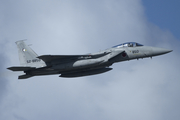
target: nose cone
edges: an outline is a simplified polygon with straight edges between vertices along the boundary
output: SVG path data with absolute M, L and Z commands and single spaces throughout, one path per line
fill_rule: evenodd
M 174 50 L 163 49 L 165 48 L 160 48 L 152 47 L 152 56 L 155 56 L 165 54 L 173 51 Z

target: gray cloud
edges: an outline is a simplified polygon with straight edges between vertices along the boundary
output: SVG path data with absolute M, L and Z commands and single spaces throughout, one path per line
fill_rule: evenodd
M 0 116 L 3 116 L 3 111 L 4 107 L 3 105 L 6 100 L 8 92 L 9 92 L 8 88 L 9 82 L 7 76 L 8 78 L 8 74 L 6 70 L 5 71 L 7 63 L 9 62 L 7 58 L 6 54 L 3 53 L 7 51 L 6 50 L 5 48 L 7 43 L 6 41 L 0 41 L 0 49 L 1 47 L 0 56 L 1 56 L 0 59 L 0 107 L 1 105 L 0 110 Z
M 147 21 L 144 15 L 143 8 L 140 0 L 133 0 L 127 1 L 123 0 L 117 1 L 62 1 L 23 1 L 19 0 L 15 2 L 10 0 L 0 2 L 0 15 L 3 16 L 0 22 L 1 29 L 0 44 L 5 52 L 1 52 L 2 57 L 1 61 L 6 61 L 3 68 L 2 72 L 6 67 L 18 65 L 19 62 L 16 47 L 14 41 L 22 39 L 28 39 L 27 43 L 33 44 L 32 48 L 39 54 L 81 54 L 98 51 L 126 41 L 135 41 L 146 45 L 155 46 L 173 49 L 173 52 L 163 56 L 156 57 L 152 59 L 145 59 L 137 61 L 132 61 L 115 64 L 113 66 L 114 69 L 108 73 L 86 77 L 69 79 L 59 78 L 58 75 L 37 77 L 21 81 L 17 81 L 17 76 L 23 73 L 14 73 L 9 71 L 0 86 L 2 91 L 0 95 L 1 101 L 1 119 L 78 119 L 120 119 L 124 120 L 135 119 L 157 120 L 162 119 L 179 119 L 180 117 L 178 113 L 179 109 L 179 92 L 180 88 L 179 75 L 179 55 L 180 50 L 178 46 L 179 42 L 169 31 L 161 29 Z M 5 98 L 3 94 L 7 94 Z
M 1 52 L 0 55 L 1 57 L 0 64 L 1 62 L 0 67 L 0 96 L 1 100 L 0 98 L 0 104 L 1 102 L 3 99 L 2 99 L 5 95 L 7 90 L 7 86 L 8 82 L 6 77 L 5 76 L 6 72 L 5 74 L 4 69 L 6 64 L 6 60 L 5 57 Z

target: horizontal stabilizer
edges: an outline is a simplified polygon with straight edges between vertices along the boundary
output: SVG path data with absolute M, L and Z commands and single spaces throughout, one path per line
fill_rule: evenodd
M 14 71 L 25 71 L 35 69 L 35 67 L 10 67 L 6 69 L 8 69 Z
M 18 79 L 26 79 L 34 76 L 25 74 L 20 76 L 19 75 Z

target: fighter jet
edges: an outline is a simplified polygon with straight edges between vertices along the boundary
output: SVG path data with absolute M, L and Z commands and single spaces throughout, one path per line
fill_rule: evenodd
M 112 70 L 110 67 L 113 63 L 132 60 L 135 59 L 146 58 L 160 55 L 168 53 L 172 51 L 167 49 L 148 46 L 145 46 L 141 44 L 134 42 L 129 42 L 117 45 L 102 51 L 96 53 L 80 55 L 46 55 L 38 56 L 29 46 L 25 44 L 24 40 L 21 40 L 16 42 L 17 48 L 18 48 L 19 58 L 21 66 L 17 66 L 6 68 L 13 71 L 24 71 L 25 74 L 18 77 L 18 79 L 24 79 L 29 78 L 35 76 L 45 75 L 60 74 L 59 78 L 60 77 L 65 77 L 69 78 L 74 77 L 78 77 L 92 75 L 103 73 Z

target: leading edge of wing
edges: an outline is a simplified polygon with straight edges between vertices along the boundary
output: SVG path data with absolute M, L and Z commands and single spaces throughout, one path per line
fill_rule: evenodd
M 49 62 L 53 60 L 62 59 L 72 59 L 77 58 L 80 56 L 78 55 L 44 55 L 36 57 L 40 59 L 41 59 L 45 62 Z

